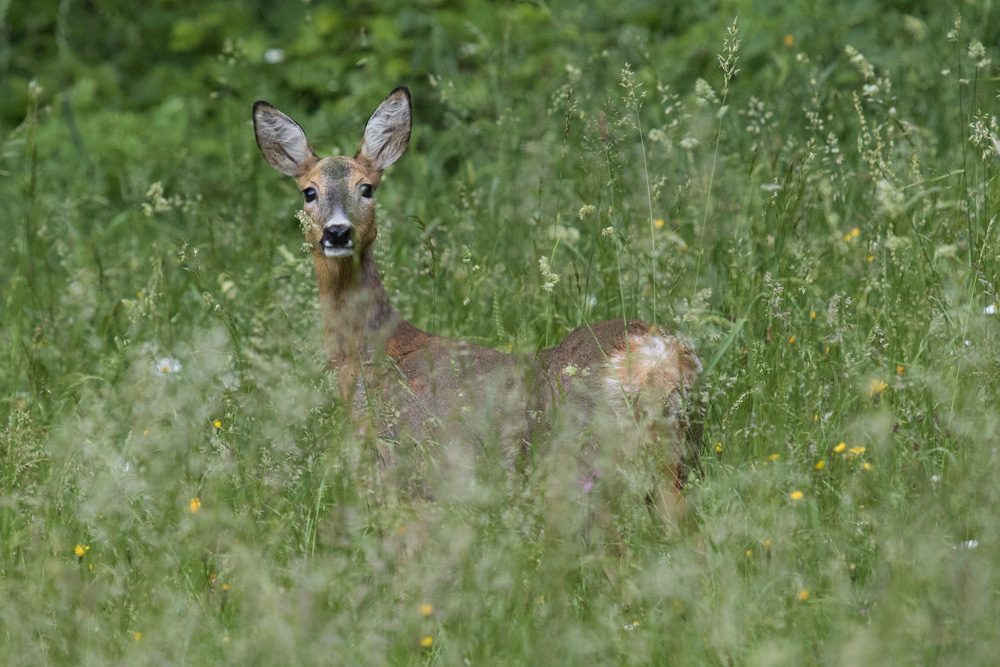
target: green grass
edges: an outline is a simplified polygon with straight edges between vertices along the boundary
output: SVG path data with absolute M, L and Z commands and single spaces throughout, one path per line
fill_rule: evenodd
M 103 17 L 68 2 L 0 8 L 0 217 L 7 239 L 0 252 L 0 660 L 6 664 L 859 664 L 993 664 L 1000 611 L 1000 540 L 997 533 L 1000 340 L 997 335 L 1000 207 L 997 52 L 987 27 L 1000 21 L 996 8 L 969 6 L 958 28 L 951 8 L 929 4 L 902 10 L 865 3 L 727 3 L 703 12 L 639 3 L 510 4 L 473 2 L 334 9 L 217 2 L 186 14 L 155 6 L 138 18 L 111 3 Z M 702 389 L 707 408 L 700 466 L 689 487 L 690 526 L 664 537 L 651 522 L 638 492 L 582 494 L 570 457 L 577 434 L 556 433 L 533 473 L 509 476 L 487 451 L 424 442 L 413 457 L 416 473 L 438 481 L 436 500 L 425 502 L 381 478 L 370 441 L 356 433 L 324 362 L 315 285 L 294 215 L 300 204 L 293 187 L 264 163 L 254 144 L 249 107 L 264 98 L 302 122 L 319 153 L 353 152 L 368 114 L 399 83 L 414 95 L 414 141 L 379 189 L 377 260 L 395 308 L 421 329 L 527 354 L 587 322 L 625 316 L 652 320 L 693 340 L 705 366 Z M 610 507 L 620 544 L 606 549 L 585 538 L 599 508 Z M 560 279 L 549 291 L 538 264 L 543 256 Z M 729 39 L 730 81 L 716 61 Z M 281 46 L 285 60 L 267 65 L 264 51 Z

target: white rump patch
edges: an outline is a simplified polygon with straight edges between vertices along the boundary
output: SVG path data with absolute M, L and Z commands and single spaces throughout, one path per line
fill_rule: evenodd
M 645 389 L 654 388 L 658 394 L 665 396 L 678 389 L 683 390 L 692 385 L 701 367 L 700 363 L 691 351 L 675 338 L 655 334 L 646 336 L 630 336 L 628 348 L 617 350 L 608 356 L 609 373 L 606 379 L 607 387 L 620 399 L 623 393 L 630 401 Z

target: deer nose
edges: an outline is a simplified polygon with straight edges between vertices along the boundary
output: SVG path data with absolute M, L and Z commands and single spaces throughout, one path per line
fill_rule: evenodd
M 350 233 L 351 225 L 342 225 L 338 224 L 328 226 L 324 228 L 321 240 L 321 245 L 327 248 L 341 248 L 350 247 L 352 244 Z

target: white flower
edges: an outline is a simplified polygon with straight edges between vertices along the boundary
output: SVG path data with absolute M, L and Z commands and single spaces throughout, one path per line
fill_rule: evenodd
M 679 145 L 686 150 L 691 150 L 699 145 L 699 140 L 689 135 L 680 140 Z
M 283 49 L 277 48 L 268 48 L 264 54 L 264 59 L 267 64 L 277 64 L 281 62 L 285 59 L 285 53 Z
M 153 363 L 152 370 L 155 375 L 164 376 L 177 373 L 181 370 L 182 366 L 180 361 L 171 357 L 161 357 Z

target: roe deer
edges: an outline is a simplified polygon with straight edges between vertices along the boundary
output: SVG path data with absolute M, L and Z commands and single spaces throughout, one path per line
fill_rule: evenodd
M 312 223 L 304 225 L 319 288 L 326 351 L 331 367 L 337 371 L 342 398 L 363 403 L 377 395 L 390 403 L 402 429 L 418 439 L 461 411 L 463 421 L 470 422 L 468 409 L 479 410 L 487 424 L 495 406 L 502 406 L 487 429 L 516 444 L 502 455 L 511 467 L 540 420 L 546 423 L 555 406 L 573 407 L 581 427 L 601 408 L 624 415 L 643 427 L 639 436 L 661 453 L 647 496 L 668 522 L 680 508 L 686 429 L 685 401 L 702 367 L 691 347 L 641 321 L 612 320 L 579 327 L 557 345 L 528 356 L 509 354 L 424 332 L 403 319 L 391 306 L 374 259 L 372 245 L 377 236 L 374 197 L 384 171 L 406 150 L 411 132 L 410 91 L 399 86 L 379 106 L 368 120 L 357 153 L 352 157 L 317 158 L 301 126 L 263 100 L 254 103 L 253 118 L 257 143 L 264 158 L 275 169 L 294 178 L 304 197 L 304 209 Z M 380 451 L 381 464 L 393 465 L 396 457 L 391 451 Z

